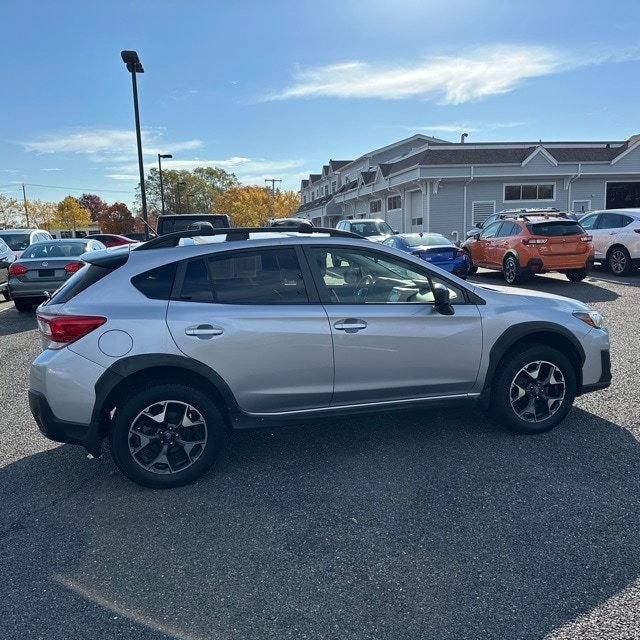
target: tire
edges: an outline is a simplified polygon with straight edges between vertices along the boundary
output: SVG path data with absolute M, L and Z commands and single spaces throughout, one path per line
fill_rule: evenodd
M 11 299 L 8 289 L 5 288 L 2 292 L 2 296 L 3 295 L 5 301 L 10 301 Z
M 519 433 L 534 434 L 550 430 L 564 420 L 571 408 L 576 394 L 576 375 L 573 367 L 567 357 L 554 348 L 539 344 L 527 344 L 508 352 L 498 366 L 492 386 L 491 409 L 500 421 Z
M 14 300 L 14 305 L 18 312 L 24 313 L 26 312 L 30 312 L 32 308 L 33 304 L 18 300 Z
M 465 275 L 473 275 L 477 273 L 477 267 L 473 265 L 470 252 L 469 251 L 465 249 L 465 256 L 467 260 L 468 265 L 467 274 Z
M 515 257 L 510 255 L 506 257 L 503 263 L 503 268 L 502 272 L 505 280 L 509 285 L 515 285 L 521 281 L 522 277 L 519 265 Z
M 178 383 L 167 382 L 163 384 L 143 387 L 133 391 L 117 410 L 112 421 L 109 440 L 112 457 L 125 476 L 143 486 L 155 489 L 167 489 L 182 486 L 198 479 L 210 469 L 223 446 L 226 429 L 223 417 L 214 403 L 202 392 L 197 389 Z
M 587 275 L 588 271 L 585 267 L 585 269 L 577 269 L 566 271 L 566 275 L 569 281 L 574 282 L 583 281 Z
M 619 276 L 629 275 L 631 272 L 635 270 L 634 266 L 631 261 L 630 255 L 626 248 L 622 246 L 616 246 L 610 250 L 607 256 L 607 266 L 611 272 Z

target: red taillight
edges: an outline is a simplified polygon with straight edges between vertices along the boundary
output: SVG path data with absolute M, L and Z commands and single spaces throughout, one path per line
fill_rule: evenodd
M 591 235 L 587 235 L 585 236 L 581 236 L 580 239 L 583 242 L 590 242 L 592 241 L 592 237 Z
M 638 234 L 640 234 L 640 228 L 637 228 L 633 229 L 634 232 Z
M 51 316 L 37 314 L 37 322 L 39 331 L 48 339 L 54 342 L 62 344 L 68 344 L 86 335 L 106 322 L 106 317 L 80 316 Z
M 456 258 L 464 257 L 465 255 L 465 251 L 462 249 L 458 249 L 456 253 Z
M 80 270 L 85 264 L 84 262 L 73 262 L 75 263 L 70 263 L 65 266 L 65 271 L 70 273 L 74 273 Z
M 522 244 L 526 246 L 539 245 L 547 243 L 547 239 L 545 238 L 523 238 L 522 240 Z
M 25 266 L 12 264 L 9 268 L 8 270 L 8 274 L 11 275 L 22 275 L 26 273 L 27 272 L 27 268 Z

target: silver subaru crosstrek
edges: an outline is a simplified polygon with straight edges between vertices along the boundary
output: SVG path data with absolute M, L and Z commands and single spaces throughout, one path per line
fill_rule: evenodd
M 43 337 L 43 350 L 31 365 L 29 397 L 31 410 L 42 433 L 52 440 L 83 445 L 94 456 L 100 455 L 102 442 L 108 436 L 112 456 L 125 476 L 150 488 L 171 488 L 196 480 L 212 466 L 229 429 L 302 423 L 307 419 L 424 406 L 432 403 L 480 401 L 497 420 L 520 432 L 534 434 L 553 428 L 566 417 L 576 396 L 610 386 L 609 338 L 600 314 L 576 300 L 528 291 L 473 285 L 401 251 L 332 228 L 217 229 L 174 233 L 140 244 L 84 254 L 87 265 L 37 309 L 37 322 Z

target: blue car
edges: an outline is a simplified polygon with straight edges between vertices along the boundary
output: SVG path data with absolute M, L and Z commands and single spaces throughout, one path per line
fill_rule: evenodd
M 431 263 L 463 279 L 467 276 L 468 263 L 463 250 L 441 234 L 420 232 L 418 233 L 396 234 L 384 240 L 382 244 L 400 249 Z

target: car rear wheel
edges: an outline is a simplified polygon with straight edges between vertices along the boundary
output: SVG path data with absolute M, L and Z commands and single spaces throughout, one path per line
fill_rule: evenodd
M 11 297 L 8 291 L 9 290 L 5 288 L 2 292 L 3 298 L 4 296 L 5 301 L 10 301 L 11 299 Z
M 33 304 L 18 300 L 14 300 L 14 305 L 17 310 L 17 311 L 22 313 L 31 311 Z
M 634 269 L 629 253 L 622 245 L 611 249 L 607 257 L 607 264 L 610 271 L 616 275 L 622 276 L 631 273 Z
M 507 256 L 503 264 L 503 276 L 505 280 L 508 284 L 513 285 L 517 284 L 522 278 L 520 268 L 518 263 L 514 256 Z
M 193 482 L 209 470 L 222 448 L 226 429 L 222 415 L 213 402 L 203 393 L 197 389 L 178 383 L 166 383 L 161 385 L 144 387 L 134 390 L 116 411 L 110 430 L 110 450 L 117 465 L 126 476 L 135 482 L 146 487 L 157 489 L 173 488 Z
M 477 267 L 473 265 L 473 264 L 470 251 L 469 251 L 465 249 L 465 257 L 467 261 L 467 274 L 465 275 L 473 275 L 477 273 Z
M 588 272 L 586 268 L 584 269 L 577 269 L 566 271 L 566 275 L 569 281 L 574 282 L 582 281 L 586 277 Z
M 517 432 L 528 434 L 540 433 L 551 429 L 564 420 L 572 406 L 576 391 L 576 377 L 574 369 L 569 360 L 561 352 L 551 347 L 529 343 L 507 354 L 498 366 L 492 389 L 491 407 L 501 421 Z

